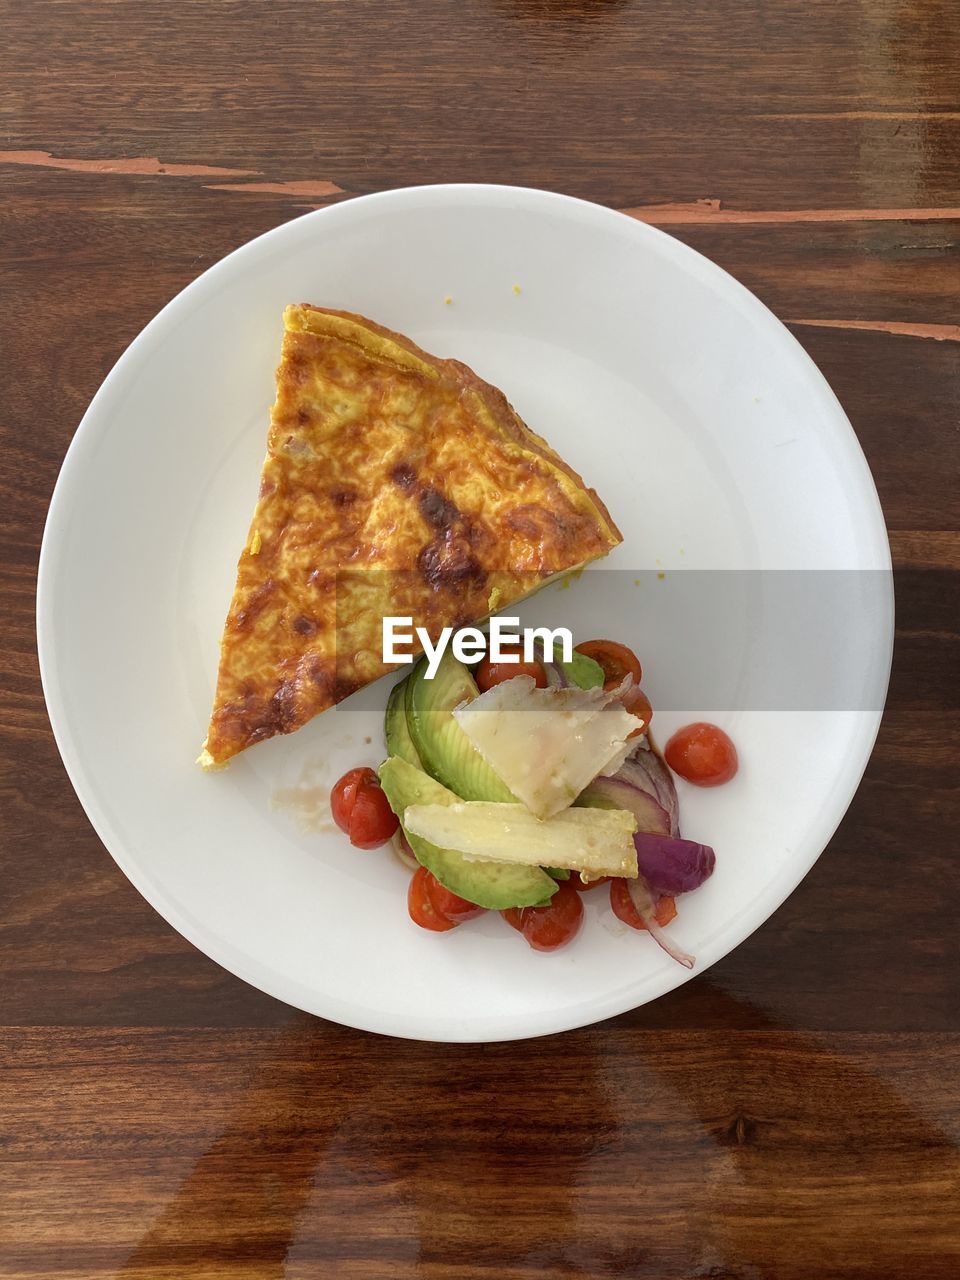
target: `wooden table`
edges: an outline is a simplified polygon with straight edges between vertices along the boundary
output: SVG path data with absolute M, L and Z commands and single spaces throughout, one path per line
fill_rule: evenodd
M 960 1114 L 958 651 L 960 343 L 960 28 L 951 4 L 925 0 L 334 0 L 322 1 L 4 0 L 0 97 L 2 663 L 0 1273 L 5 1277 L 353 1277 L 371 1280 L 561 1277 L 931 1277 L 959 1274 Z M 66 445 L 96 387 L 133 336 L 174 293 L 230 249 L 312 206 L 385 187 L 466 179 L 542 186 L 593 199 L 665 228 L 730 270 L 785 320 L 826 374 L 854 423 L 880 488 L 899 575 L 897 649 L 887 717 L 867 776 L 838 833 L 812 873 L 768 924 L 714 969 L 652 1005 L 599 1027 L 521 1045 L 439 1046 L 382 1040 L 302 1016 L 242 984 L 192 949 L 137 896 L 95 838 L 63 772 L 45 714 L 34 651 L 34 578 L 46 507 Z

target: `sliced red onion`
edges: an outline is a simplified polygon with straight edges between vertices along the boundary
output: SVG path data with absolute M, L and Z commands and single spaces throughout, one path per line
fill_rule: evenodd
M 546 661 L 546 647 L 544 642 L 538 639 L 535 643 L 534 654 L 542 664 L 549 688 L 568 688 L 571 683 L 560 661 Z
M 607 691 L 612 693 L 616 699 L 620 700 L 633 688 L 636 683 L 632 674 L 628 672 L 623 678 L 618 686 L 615 689 Z
M 565 673 L 561 664 L 557 662 L 542 662 L 549 688 L 565 688 L 570 687 L 570 683 Z
M 613 807 L 631 812 L 636 817 L 640 831 L 668 835 L 670 830 L 670 820 L 667 812 L 648 791 L 643 790 L 621 777 L 609 777 L 600 775 L 584 790 L 577 803 L 590 807 L 595 799 L 608 802 Z
M 713 873 L 716 862 L 714 850 L 708 846 L 695 842 L 641 830 L 633 835 L 640 873 L 646 880 L 652 893 L 658 896 L 676 896 L 696 889 Z
M 647 930 L 661 948 L 677 962 L 687 968 L 692 970 L 696 959 L 677 946 L 657 923 L 655 918 L 656 902 L 650 887 L 642 874 L 636 880 L 626 879 L 629 895 Z
M 641 745 L 634 751 L 617 772 L 617 777 L 650 794 L 669 815 L 669 836 L 680 836 L 679 803 L 673 778 L 658 753 L 647 746 Z
M 416 859 L 402 829 L 398 827 L 390 841 L 392 852 L 403 865 L 409 869 L 416 870 L 420 865 Z
M 657 924 L 655 917 L 644 921 L 646 929 L 662 949 L 674 960 L 688 969 L 692 969 L 696 962 L 695 957 L 687 953 L 674 943 L 667 933 Z

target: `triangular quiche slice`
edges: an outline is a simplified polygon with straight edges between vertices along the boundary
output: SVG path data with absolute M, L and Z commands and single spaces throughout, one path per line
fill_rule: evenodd
M 603 555 L 622 540 L 601 500 L 558 455 L 520 420 L 502 393 L 457 361 L 430 356 L 409 340 L 359 316 L 303 304 L 285 309 L 283 346 L 259 495 L 223 634 L 215 701 L 200 764 L 215 768 L 256 742 L 293 730 L 392 668 L 383 662 L 382 617 L 409 616 L 435 639 L 443 627 L 474 624 L 533 591 L 553 577 Z

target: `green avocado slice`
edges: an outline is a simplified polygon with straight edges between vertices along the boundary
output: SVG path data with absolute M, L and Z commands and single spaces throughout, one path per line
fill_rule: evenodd
M 586 655 L 574 650 L 571 663 L 564 662 L 560 663 L 569 681 L 581 688 L 586 689 L 602 686 L 604 682 L 604 674 L 600 664 Z
M 427 662 L 423 658 L 407 678 L 405 700 L 408 729 L 424 769 L 434 778 L 462 799 L 516 803 L 516 798 L 483 758 L 452 716 L 454 707 L 478 697 L 477 686 L 469 670 L 446 650 L 432 679 L 426 678 Z
M 439 848 L 420 838 L 404 832 L 415 857 L 448 889 L 471 902 L 493 910 L 502 910 L 512 907 L 544 905 L 549 902 L 557 887 L 556 881 L 540 868 L 469 860 L 456 851 Z M 455 804 L 461 799 L 427 774 L 398 756 L 392 756 L 381 765 L 379 771 L 380 781 L 391 807 L 401 822 L 407 807 L 414 804 Z
M 398 757 L 418 769 L 422 769 L 423 765 L 408 729 L 405 700 L 408 677 L 394 685 L 389 696 L 385 713 L 384 731 L 388 755 Z

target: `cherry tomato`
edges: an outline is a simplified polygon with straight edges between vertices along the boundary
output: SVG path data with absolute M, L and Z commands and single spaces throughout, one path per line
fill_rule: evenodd
M 454 893 L 441 884 L 432 873 L 427 872 L 426 892 L 437 913 L 456 925 L 484 914 L 484 908 Z
M 642 676 L 641 664 L 633 651 L 623 644 L 608 640 L 594 640 L 576 646 L 577 651 L 597 662 L 604 671 L 604 688 L 609 690 L 618 687 L 628 673 L 632 675 L 636 684 L 639 684 Z
M 339 828 L 349 834 L 350 819 L 356 799 L 358 787 L 362 783 L 376 783 L 377 777 L 373 769 L 366 767 L 352 769 L 343 775 L 332 788 L 330 800 L 332 815 Z
M 571 942 L 581 927 L 583 916 L 583 906 L 579 895 L 569 882 L 561 882 L 548 905 L 537 907 L 511 908 L 502 913 L 509 923 L 521 932 L 531 948 L 540 951 L 553 951 Z
M 369 850 L 387 843 L 398 828 L 399 823 L 383 790 L 379 785 L 360 785 L 351 817 L 349 834 L 351 842 L 355 847 Z
M 631 898 L 626 880 L 617 877 L 610 882 L 610 901 L 613 912 L 622 922 L 635 929 L 642 930 L 646 927 Z M 662 927 L 671 922 L 677 915 L 675 900 L 671 897 L 661 897 L 657 903 L 654 914 L 656 923 Z
M 474 673 L 477 684 L 481 692 L 485 692 L 494 686 L 520 675 L 527 675 L 533 677 L 537 688 L 546 688 L 548 683 L 542 664 L 536 661 L 528 663 L 523 661 L 513 662 L 492 662 L 488 655 L 481 660 Z
M 627 712 L 640 718 L 644 721 L 644 727 L 633 731 L 629 736 L 630 739 L 645 733 L 652 719 L 653 710 L 648 698 L 638 686 L 634 685 L 625 693 L 620 701 Z
M 456 927 L 456 922 L 447 918 L 437 910 L 431 899 L 429 881 L 433 878 L 425 867 L 419 867 L 411 879 L 408 891 L 408 909 L 410 917 L 421 928 L 436 932 L 448 931 Z
M 355 847 L 366 849 L 375 848 L 387 842 L 398 828 L 399 824 L 373 770 L 369 768 L 355 768 L 341 777 L 331 791 L 331 811 L 337 825 L 346 832 Z
M 667 763 L 679 776 L 696 785 L 703 787 L 717 786 L 732 780 L 738 769 L 738 758 L 735 746 L 729 736 L 717 726 L 706 722 L 697 722 L 680 729 L 668 741 L 664 753 Z

